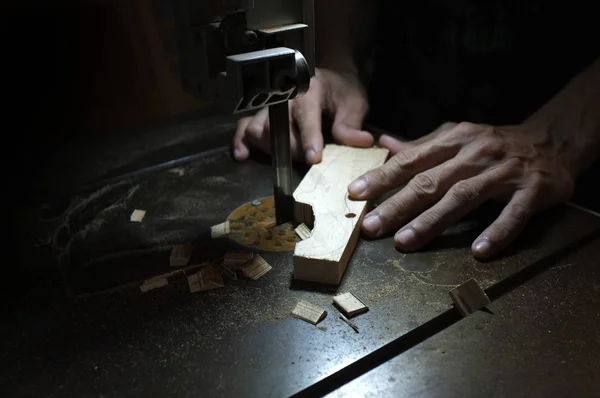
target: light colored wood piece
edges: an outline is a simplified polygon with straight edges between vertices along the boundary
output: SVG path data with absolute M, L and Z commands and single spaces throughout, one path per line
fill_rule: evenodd
M 467 316 L 477 311 L 486 306 L 491 302 L 488 296 L 475 279 L 472 278 L 450 291 L 449 294 L 460 313 L 464 316 Z
M 250 252 L 240 252 L 228 251 L 225 255 L 223 261 L 223 265 L 227 267 L 232 270 L 236 270 L 240 269 L 254 257 L 254 253 Z
M 180 244 L 173 246 L 170 257 L 170 265 L 174 267 L 182 267 L 188 265 L 192 254 L 193 249 L 191 245 L 186 243 L 187 244 Z
M 166 277 L 158 276 L 159 277 L 154 277 L 144 281 L 140 286 L 140 290 L 145 293 L 154 289 L 163 287 L 167 285 L 168 281 Z
M 247 264 L 243 266 L 242 271 L 245 276 L 253 280 L 257 280 L 273 268 L 259 255 L 255 255 Z
M 295 228 L 295 232 L 301 240 L 304 240 L 309 238 L 311 234 L 311 230 L 306 226 L 307 225 L 303 223 L 301 224 Z
M 205 291 L 224 287 L 224 283 L 221 275 L 215 267 L 208 266 L 197 272 L 188 276 L 188 281 L 190 292 L 193 293 L 201 291 Z
M 226 221 L 220 224 L 215 225 L 211 227 L 211 237 L 212 239 L 216 239 L 221 237 L 226 236 L 230 233 L 230 224 L 229 220 Z
M 292 315 L 298 318 L 313 324 L 315 325 L 323 319 L 324 319 L 327 314 L 326 310 L 305 300 L 300 300 L 292 311 Z
M 294 200 L 294 217 L 296 221 L 313 228 L 309 238 L 297 243 L 294 254 L 294 279 L 330 284 L 339 284 L 358 240 L 362 220 L 367 208 L 367 202 L 348 199 L 347 186 L 364 173 L 383 164 L 388 156 L 389 150 L 382 148 L 357 148 L 335 145 L 327 145 L 323 151 L 322 160 L 319 164 L 313 165 L 293 194 Z
M 135 209 L 130 216 L 130 222 L 136 222 L 141 223 L 143 219 L 145 216 L 146 212 L 145 210 Z
M 333 300 L 334 303 L 346 316 L 351 317 L 364 312 L 368 311 L 368 306 L 366 305 L 353 294 L 349 292 L 348 293 L 344 293 L 334 297 Z

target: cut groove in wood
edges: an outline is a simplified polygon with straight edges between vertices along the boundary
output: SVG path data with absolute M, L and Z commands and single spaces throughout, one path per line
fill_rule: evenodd
M 349 293 L 344 293 L 334 297 L 333 301 L 337 308 L 339 308 L 346 316 L 351 317 L 367 311 L 368 311 L 368 306 L 366 305 L 352 293 L 348 292 Z
M 214 239 L 229 235 L 230 231 L 230 222 L 229 220 L 219 224 L 215 225 L 211 227 L 211 238 Z
M 257 280 L 273 268 L 259 255 L 255 255 L 247 264 L 243 266 L 242 271 L 245 276 L 253 280 Z
M 462 284 L 451 290 L 449 294 L 453 301 L 456 307 L 463 316 L 467 316 L 487 306 L 491 302 L 488 296 L 475 279 L 471 278 Z
M 130 222 L 134 222 L 141 223 L 143 219 L 145 216 L 146 212 L 145 210 L 135 209 L 130 216 Z
M 327 311 L 320 307 L 309 302 L 304 300 L 300 300 L 292 311 L 292 315 L 298 318 L 313 324 L 315 325 L 327 316 Z
M 216 268 L 211 266 L 207 266 L 200 271 L 195 273 L 188 276 L 188 280 L 189 288 L 191 293 L 215 289 L 224 287 L 224 283 L 221 275 Z
M 191 257 L 193 248 L 190 244 L 186 243 L 184 244 L 180 244 L 173 246 L 170 257 L 170 265 L 176 267 L 182 267 L 188 265 Z
M 313 230 L 310 237 L 296 244 L 293 260 L 294 264 L 294 279 L 329 284 L 339 284 L 358 240 L 361 224 L 368 205 L 366 201 L 351 200 L 348 196 L 347 186 L 364 173 L 383 164 L 388 156 L 389 150 L 382 148 L 357 148 L 335 145 L 327 145 L 323 152 L 321 163 L 312 166 L 294 193 L 294 217 L 297 222 L 305 224 Z

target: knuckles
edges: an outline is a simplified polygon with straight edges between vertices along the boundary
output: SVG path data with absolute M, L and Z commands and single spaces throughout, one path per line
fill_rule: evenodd
M 410 181 L 409 185 L 413 192 L 419 197 L 423 197 L 433 195 L 439 191 L 439 183 L 437 179 L 430 173 L 419 173 Z
M 467 180 L 461 180 L 454 184 L 451 188 L 449 192 L 452 197 L 459 203 L 464 204 L 470 203 L 478 198 L 480 194 L 479 190 L 472 183 Z

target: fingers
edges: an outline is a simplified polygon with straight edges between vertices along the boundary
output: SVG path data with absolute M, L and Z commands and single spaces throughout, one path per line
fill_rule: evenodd
M 247 159 L 250 153 L 249 144 L 265 153 L 270 154 L 271 150 L 270 143 L 270 132 L 268 108 L 263 108 L 253 116 L 242 118 L 238 122 L 233 142 L 233 146 L 234 158 L 239 161 Z M 295 161 L 302 160 L 302 149 L 299 142 L 298 133 L 290 117 L 289 135 L 291 135 L 290 140 L 292 156 Z
M 468 179 L 460 181 L 453 186 L 438 203 L 423 213 L 396 233 L 394 238 L 398 248 L 405 251 L 411 251 L 419 249 L 463 217 L 499 192 L 507 189 L 507 184 L 511 181 L 512 169 L 507 167 L 501 167 Z
M 409 149 L 414 147 L 415 145 L 410 142 L 403 142 L 399 140 L 388 135 L 382 135 L 379 140 L 379 145 L 384 148 L 388 149 L 392 155 L 394 155 L 403 150 Z
M 382 135 L 379 140 L 379 146 L 389 149 L 392 155 L 404 150 L 423 144 L 432 140 L 437 137 L 441 134 L 446 132 L 452 129 L 456 126 L 456 123 L 450 122 L 446 122 L 438 127 L 438 128 L 431 133 L 427 135 L 416 140 L 404 142 L 392 137 L 388 135 Z
M 303 150 L 306 163 L 311 164 L 315 164 L 321 161 L 323 146 L 323 141 L 321 121 L 321 116 L 322 108 L 317 96 L 309 95 L 297 99 L 292 109 L 292 115 L 298 127 L 301 144 Z
M 538 197 L 536 189 L 526 188 L 515 192 L 512 198 L 496 220 L 473 242 L 471 249 L 474 256 L 481 259 L 487 259 L 498 253 L 511 243 L 516 238 L 526 225 L 531 217 L 536 206 Z
M 450 146 L 435 142 L 407 149 L 399 152 L 391 158 L 382 166 L 366 173 L 350 184 L 348 189 L 349 194 L 352 198 L 365 200 L 374 198 L 393 188 L 405 183 L 417 174 L 424 171 L 432 168 L 455 156 L 458 150 L 456 146 Z
M 246 159 L 249 155 L 249 149 L 244 141 L 244 137 L 247 127 L 250 122 L 252 118 L 250 115 L 249 117 L 245 117 L 238 120 L 235 134 L 233 140 L 233 150 L 234 158 L 238 161 L 242 161 Z
M 332 134 L 337 143 L 358 147 L 369 147 L 373 145 L 374 141 L 373 136 L 368 132 L 361 130 L 364 119 L 368 110 L 368 106 L 363 98 L 358 97 L 354 98 L 350 98 L 338 107 L 336 112 L 332 128 Z
M 421 173 L 417 175 L 400 191 L 380 205 L 365 217 L 362 227 L 363 233 L 369 237 L 377 237 L 385 235 L 396 230 L 438 201 L 457 182 L 468 179 L 482 171 L 484 167 L 456 158 L 448 161 L 443 164 Z

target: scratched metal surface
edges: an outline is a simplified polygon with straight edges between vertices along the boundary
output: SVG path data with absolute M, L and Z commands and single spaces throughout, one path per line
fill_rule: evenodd
M 448 233 L 423 252 L 406 255 L 396 252 L 390 239 L 360 242 L 338 289 L 291 283 L 292 253 L 263 253 L 274 269 L 259 281 L 229 280 L 223 289 L 205 293 L 190 294 L 184 277 L 174 278 L 167 287 L 142 294 L 135 284 L 105 293 L 101 290 L 168 271 L 168 245 L 182 241 L 192 241 L 198 247 L 193 262 L 220 256 L 227 245 L 209 240 L 209 227 L 225 218 L 232 209 L 249 200 L 270 194 L 270 164 L 259 159 L 240 164 L 232 162 L 225 147 L 209 152 L 197 162 L 136 181 L 123 181 L 71 202 L 60 215 L 46 216 L 46 221 L 38 224 L 37 232 L 66 266 L 76 298 L 16 303 L 5 320 L 0 337 L 3 342 L 4 363 L 12 366 L 1 373 L 0 390 L 19 396 L 167 396 L 209 395 L 214 396 L 286 396 L 300 391 L 452 307 L 446 291 L 470 277 L 476 277 L 485 288 L 599 228 L 599 219 L 572 207 L 563 207 L 537 218 L 525 232 L 519 248 L 500 260 L 485 264 L 473 260 L 468 247 L 481 225 L 494 211 L 480 213 Z M 330 299 L 336 291 L 353 291 L 366 301 L 372 310 L 354 319 L 361 331 L 357 333 L 339 320 Z M 326 308 L 330 314 L 317 327 L 289 317 L 290 310 L 301 297 Z M 142 225 L 129 223 L 129 216 L 134 207 L 148 210 Z
M 480 397 L 484 396 L 507 397 L 597 397 L 600 392 L 600 306 L 600 238 L 597 237 L 521 286 L 499 298 L 487 307 L 492 313 L 479 312 L 454 324 L 422 343 L 331 393 L 328 398 L 352 396 L 371 397 Z

